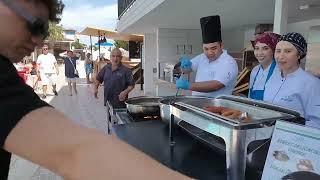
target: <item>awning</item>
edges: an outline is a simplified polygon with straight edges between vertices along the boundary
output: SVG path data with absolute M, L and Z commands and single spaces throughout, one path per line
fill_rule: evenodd
M 110 30 L 101 28 L 90 27 L 86 27 L 81 33 L 80 31 L 80 35 L 86 35 L 90 36 L 99 37 L 99 35 L 105 36 L 108 39 L 116 40 L 131 41 L 138 41 L 142 42 L 143 40 L 143 35 L 131 34 L 119 33 L 115 31 Z

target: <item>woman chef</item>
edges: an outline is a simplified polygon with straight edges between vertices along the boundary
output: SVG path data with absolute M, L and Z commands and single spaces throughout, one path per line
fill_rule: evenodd
M 279 39 L 280 35 L 270 32 L 266 32 L 257 36 L 255 41 L 254 42 L 254 54 L 258 61 L 259 61 L 259 65 L 253 68 L 252 72 L 251 70 L 250 81 L 249 98 L 255 99 L 258 100 L 263 100 L 265 88 L 265 86 L 269 80 L 271 76 L 275 73 L 279 73 L 278 69 L 276 67 L 276 62 L 274 59 L 274 53 L 276 45 Z
M 280 73 L 276 73 L 272 75 L 265 87 L 264 98 L 265 101 L 285 107 L 296 111 L 300 113 L 300 115 L 306 119 L 306 125 L 318 128 L 320 128 L 320 80 L 300 68 L 300 61 L 306 56 L 307 50 L 307 44 L 303 36 L 298 33 L 288 33 L 288 34 L 281 36 L 279 41 L 276 46 L 275 53 L 275 58 L 280 71 Z

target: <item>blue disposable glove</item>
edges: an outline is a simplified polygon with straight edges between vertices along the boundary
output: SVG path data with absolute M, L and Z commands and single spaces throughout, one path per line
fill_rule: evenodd
M 183 89 L 188 90 L 190 87 L 190 83 L 185 78 L 181 78 L 181 76 L 176 82 L 176 88 L 179 89 Z
M 188 57 L 185 56 L 181 58 L 181 66 L 180 66 L 182 70 L 191 70 L 192 64 L 192 63 Z

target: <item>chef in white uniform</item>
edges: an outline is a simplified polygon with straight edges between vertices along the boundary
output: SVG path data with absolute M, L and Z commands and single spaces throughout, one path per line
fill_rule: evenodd
M 306 125 L 311 127 L 320 128 L 320 80 L 307 72 L 300 68 L 300 61 L 306 56 L 307 50 L 307 44 L 303 36 L 298 33 L 289 33 L 280 37 L 280 41 L 276 44 L 275 56 L 280 72 L 279 74 L 274 74 L 270 79 L 266 85 L 264 96 L 265 101 L 285 107 L 296 111 L 300 113 L 300 115 L 306 119 Z
M 279 73 L 279 72 L 276 66 L 276 62 L 274 58 L 274 53 L 276 45 L 279 39 L 280 35 L 270 32 L 265 32 L 263 33 L 258 35 L 255 40 L 253 44 L 254 48 L 254 54 L 258 61 L 259 61 L 259 65 L 255 66 L 251 72 L 250 77 L 250 81 L 249 98 L 255 99 L 258 100 L 263 100 L 264 96 L 265 86 L 271 77 L 274 73 Z
M 209 16 L 207 17 L 202 17 L 200 20 L 203 42 L 203 51 L 205 52 L 197 56 L 190 61 L 189 59 L 183 58 L 181 62 L 181 68 L 183 72 L 188 72 L 192 71 L 196 72 L 196 77 L 194 83 L 189 83 L 187 79 L 183 78 L 183 76 L 176 81 L 176 87 L 179 89 L 193 90 L 192 95 L 200 96 L 215 97 L 219 95 L 231 95 L 234 88 L 236 80 L 238 73 L 238 69 L 236 61 L 224 50 L 221 38 L 221 33 L 220 16 Z

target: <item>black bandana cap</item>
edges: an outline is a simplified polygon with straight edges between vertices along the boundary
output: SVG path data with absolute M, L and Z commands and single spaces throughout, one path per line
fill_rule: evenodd
M 295 32 L 291 32 L 281 36 L 279 41 L 285 41 L 289 42 L 295 46 L 298 51 L 299 55 L 300 55 L 300 59 L 299 60 L 303 59 L 306 56 L 307 52 L 307 43 L 304 37 L 300 34 Z

